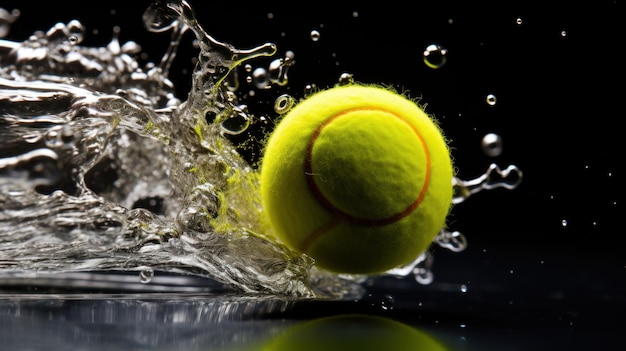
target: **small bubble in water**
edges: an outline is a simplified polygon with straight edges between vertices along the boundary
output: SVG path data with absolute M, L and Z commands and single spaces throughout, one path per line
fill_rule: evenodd
M 563 29 L 560 33 L 560 36 L 564 38 L 567 36 L 567 32 L 564 30 Z
M 447 61 L 447 49 L 439 45 L 435 44 L 429 44 L 425 49 L 423 53 L 423 60 L 425 64 L 429 67 L 434 69 L 438 69 L 442 67 Z
M 461 284 L 460 290 L 462 293 L 466 293 L 468 290 L 468 286 L 464 284 L 462 286 Z
M 319 31 L 317 30 L 312 30 L 310 33 L 310 37 L 313 42 L 315 42 L 319 41 L 321 35 Z
M 146 268 L 141 271 L 139 275 L 141 283 L 146 284 L 150 283 L 154 276 L 154 270 L 151 268 Z
M 562 227 L 566 227 L 568 226 L 568 222 L 567 219 L 562 219 L 561 222 Z
M 495 106 L 497 102 L 497 99 L 495 95 L 490 93 L 486 96 L 486 100 L 487 104 L 491 106 Z
M 274 105 L 274 110 L 279 114 L 283 114 L 288 112 L 295 104 L 295 99 L 291 96 L 287 94 L 283 94 L 276 99 Z
M 523 23 L 523 19 L 521 17 L 517 17 L 515 21 L 515 22 L 517 25 L 521 25 Z
M 487 133 L 483 138 L 481 142 L 481 147 L 484 153 L 490 157 L 494 157 L 498 156 L 502 153 L 503 147 L 502 138 L 498 134 L 492 133 Z

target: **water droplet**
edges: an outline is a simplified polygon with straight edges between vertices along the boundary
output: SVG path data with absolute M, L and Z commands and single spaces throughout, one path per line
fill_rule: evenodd
M 519 18 L 516 18 L 515 22 L 517 25 L 521 25 L 523 23 L 523 19 L 521 17 L 517 17 Z
M 304 88 L 304 95 L 307 96 L 311 94 L 316 91 L 317 87 L 315 84 L 306 84 Z
M 425 49 L 423 53 L 423 60 L 425 64 L 429 67 L 434 69 L 438 69 L 442 67 L 447 61 L 447 53 L 448 55 L 447 49 L 439 45 L 435 44 L 429 44 Z
M 495 95 L 490 93 L 486 96 L 486 100 L 487 104 L 491 106 L 495 106 L 497 102 L 497 97 Z
M 354 79 L 352 74 L 350 73 L 342 73 L 339 78 L 339 85 L 345 85 L 352 84 L 354 83 Z
M 319 31 L 317 30 L 312 30 L 310 33 L 310 37 L 313 42 L 315 42 L 319 41 L 321 35 Z
M 567 32 L 564 30 L 563 29 L 560 33 L 560 36 L 564 38 L 567 36 Z
M 274 105 L 274 109 L 276 113 L 281 114 L 287 113 L 295 104 L 295 99 L 291 96 L 287 94 L 283 94 L 276 99 Z
M 502 152 L 503 148 L 502 138 L 498 134 L 492 133 L 487 133 L 483 138 L 481 144 L 482 149 L 485 154 L 491 157 L 495 157 L 499 156 Z
M 154 276 L 154 270 L 151 268 L 147 268 L 142 270 L 141 270 L 139 275 L 141 283 L 146 284 L 150 283 Z
M 568 226 L 568 222 L 567 219 L 562 219 L 561 222 L 562 227 L 566 227 Z
M 352 17 L 357 18 L 359 15 L 358 11 L 353 11 L 352 13 Z
M 415 279 L 418 283 L 423 285 L 427 285 L 432 283 L 434 279 L 434 275 L 432 271 L 430 269 L 424 268 L 417 268 L 413 271 L 415 278 Z
M 461 284 L 460 290 L 462 293 L 466 293 L 468 290 L 468 286 L 464 284 L 462 286 Z
M 393 296 L 391 295 L 385 295 L 382 301 L 381 302 L 381 308 L 386 311 L 389 311 L 394 309 L 395 307 L 395 300 Z
M 270 87 L 270 82 L 267 71 L 263 68 L 260 67 L 255 69 L 252 73 L 252 80 L 255 87 L 259 89 L 269 89 Z

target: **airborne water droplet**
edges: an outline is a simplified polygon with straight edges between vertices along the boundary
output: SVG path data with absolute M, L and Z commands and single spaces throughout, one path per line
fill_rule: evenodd
M 495 106 L 497 102 L 497 97 L 495 95 L 490 93 L 486 96 L 486 100 L 487 104 L 491 106 Z
M 260 67 L 255 69 L 252 73 L 252 81 L 255 87 L 259 89 L 269 89 L 271 84 L 269 78 L 268 73 L 264 68 L 260 68 Z
M 435 44 L 429 44 L 425 49 L 423 53 L 423 59 L 425 64 L 429 67 L 433 69 L 438 69 L 442 67 L 447 61 L 447 49 L 439 45 Z
M 499 156 L 502 152 L 503 148 L 502 142 L 502 138 L 498 134 L 492 133 L 487 133 L 483 138 L 481 144 L 482 149 L 485 154 L 491 157 Z
M 393 296 L 391 295 L 385 295 L 382 301 L 381 302 L 381 308 L 386 311 L 389 311 L 394 309 L 395 307 L 395 300 Z
M 321 35 L 319 31 L 317 30 L 312 30 L 310 33 L 310 37 L 313 42 L 315 42 L 319 41 Z

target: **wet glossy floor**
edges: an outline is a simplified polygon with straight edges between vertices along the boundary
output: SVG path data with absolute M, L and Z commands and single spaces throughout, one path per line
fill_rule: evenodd
M 501 251 L 492 255 L 469 252 L 467 256 L 439 254 L 435 271 L 437 275 L 433 284 L 422 286 L 408 280 L 389 277 L 379 279 L 367 287 L 367 292 L 361 299 L 344 301 L 314 300 L 291 300 L 268 296 L 250 296 L 226 290 L 219 291 L 216 285 L 195 278 L 155 275 L 155 281 L 147 285 L 129 282 L 119 277 L 120 287 L 117 292 L 95 275 L 91 281 L 72 291 L 40 279 L 42 286 L 35 287 L 25 278 L 13 280 L 11 288 L 5 279 L 0 298 L 0 339 L 8 350 L 257 350 L 295 330 L 299 333 L 314 321 L 335 321 L 330 327 L 312 327 L 311 331 L 318 342 L 342 339 L 343 345 L 356 344 L 362 338 L 395 338 L 392 333 L 372 331 L 372 326 L 357 319 L 339 319 L 351 315 L 375 317 L 404 324 L 451 350 L 584 350 L 600 347 L 607 350 L 621 350 L 626 344 L 622 334 L 626 325 L 626 283 L 624 269 L 611 260 L 596 259 L 588 261 L 562 257 L 523 258 Z

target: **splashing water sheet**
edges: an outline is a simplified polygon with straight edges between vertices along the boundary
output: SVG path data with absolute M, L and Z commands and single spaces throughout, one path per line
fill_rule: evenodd
M 258 191 L 258 170 L 243 158 L 228 137 L 241 134 L 260 119 L 237 99 L 236 69 L 245 66 L 248 72 L 258 57 L 275 58 L 265 72 L 250 72 L 254 80 L 264 77 L 267 85 L 287 85 L 287 73 L 294 62 L 291 52 L 280 58 L 275 43 L 265 43 L 244 51 L 210 36 L 198 21 L 190 4 L 179 0 L 154 1 L 143 14 L 144 25 L 150 32 L 171 32 L 171 42 L 159 62 L 140 64 L 141 43 L 119 41 L 117 30 L 106 46 L 83 46 L 88 29 L 77 20 L 57 24 L 45 31 L 37 31 L 24 41 L 0 39 L 0 278 L 6 284 L 38 284 L 81 287 L 120 287 L 146 291 L 164 289 L 217 293 L 228 291 L 296 297 L 357 298 L 363 293 L 362 283 L 372 277 L 333 275 L 317 270 L 311 258 L 291 251 L 271 237 L 271 232 L 263 218 Z M 455 205 L 479 191 L 500 187 L 515 189 L 523 176 L 515 165 L 502 170 L 492 163 L 484 175 L 472 180 L 454 179 Z M 198 51 L 187 97 L 182 98 L 176 95 L 176 88 L 168 76 L 184 34 L 192 32 Z M 433 281 L 430 253 L 425 253 L 413 264 L 387 272 L 389 276 L 414 277 L 417 283 L 428 284 Z M 468 244 L 461 232 L 442 229 L 433 244 L 458 253 Z M 281 114 L 296 101 L 291 96 L 277 94 L 276 113 Z M 18 14 L 6 12 L 2 21 L 3 28 L 20 19 Z

